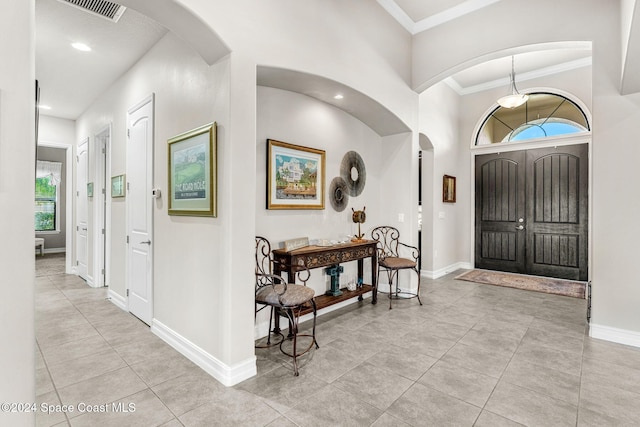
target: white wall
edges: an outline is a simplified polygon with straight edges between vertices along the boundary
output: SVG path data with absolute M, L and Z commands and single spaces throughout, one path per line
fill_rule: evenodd
M 220 304 L 225 286 L 222 277 L 224 254 L 220 242 L 231 217 L 226 209 L 228 192 L 219 191 L 219 218 L 176 217 L 167 215 L 167 139 L 214 120 L 218 125 L 218 189 L 228 188 L 229 161 L 227 161 L 229 145 L 227 134 L 229 107 L 228 61 L 224 60 L 210 67 L 187 46 L 172 34 L 168 34 L 137 64 L 91 106 L 77 121 L 77 140 L 90 136 L 93 150 L 93 135 L 107 124 L 113 123 L 110 176 L 126 173 L 126 113 L 129 108 L 155 92 L 155 117 L 154 186 L 163 190 L 163 197 L 154 202 L 154 321 L 179 338 L 195 344 L 209 355 L 214 355 L 225 364 L 222 338 L 225 321 L 215 307 Z M 111 199 L 111 256 L 110 292 L 125 301 L 126 281 L 126 198 Z M 245 357 L 252 357 L 252 336 L 245 341 Z M 95 171 L 93 167 L 90 174 L 90 181 Z M 252 317 L 250 306 L 246 313 Z
M 0 69 L 0 207 L 0 233 L 5 244 L 0 245 L 0 271 L 2 278 L 0 286 L 3 296 L 0 300 L 0 340 L 2 347 L 0 354 L 0 402 L 35 402 L 34 347 L 34 234 L 33 225 L 34 205 L 33 199 L 35 160 L 35 142 L 34 39 L 34 1 L 30 0 L 11 4 L 0 16 L 0 54 L 4 64 Z M 1 411 L 0 416 L 0 425 L 25 426 L 34 425 L 35 413 L 12 413 Z
M 623 205 L 619 192 L 611 191 L 620 182 L 640 182 L 640 171 L 635 164 L 639 148 L 633 141 L 637 132 L 636 124 L 640 118 L 640 102 L 638 94 L 623 97 L 619 93 L 621 70 L 620 15 L 619 2 L 601 2 L 594 0 L 583 2 L 557 2 L 549 0 L 532 3 L 521 0 L 496 3 L 487 8 L 417 35 L 414 39 L 414 87 L 425 88 L 454 71 L 490 57 L 518 51 L 519 47 L 549 42 L 585 40 L 593 42 L 593 79 L 592 188 L 592 236 L 591 279 L 593 283 L 593 304 L 591 334 L 598 337 L 640 346 L 640 318 L 637 314 L 637 308 L 640 304 L 640 287 L 634 286 L 636 245 L 640 237 L 640 230 L 635 225 L 640 209 L 639 193 L 632 187 Z M 549 19 L 548 10 L 553 10 L 553 16 L 562 17 L 562 25 L 555 19 Z M 512 16 L 528 16 L 524 27 L 521 20 L 512 20 Z
M 431 87 L 420 95 L 420 132 L 426 135 L 433 145 L 433 170 L 423 170 L 423 182 L 428 182 L 432 184 L 431 192 L 433 199 L 423 201 L 423 211 L 430 210 L 433 226 L 433 236 L 424 236 L 433 240 L 425 242 L 423 265 L 431 267 L 424 273 L 431 277 L 438 277 L 458 268 L 460 262 L 468 262 L 468 254 L 463 253 L 463 248 L 468 248 L 469 236 L 468 218 L 470 205 L 469 200 L 469 169 L 464 155 L 466 151 L 461 142 L 459 115 L 461 107 L 460 97 L 445 83 L 440 83 Z M 442 198 L 442 184 L 444 174 L 456 177 L 456 203 L 443 203 Z M 431 174 L 431 179 L 425 176 Z
M 258 120 L 256 146 L 257 170 L 256 175 L 256 233 L 269 239 L 273 248 L 277 248 L 285 240 L 300 237 L 312 239 L 345 239 L 347 235 L 357 234 L 357 225 L 352 222 L 352 208 L 357 210 L 366 207 L 367 219 L 361 226 L 361 231 L 370 237 L 370 230 L 383 222 L 381 209 L 386 206 L 382 201 L 380 187 L 383 174 L 381 152 L 382 138 L 359 120 L 339 109 L 304 95 L 277 89 L 259 86 L 257 94 Z M 267 156 L 267 138 L 294 144 L 324 150 L 326 159 L 325 210 L 266 210 Z M 332 207 L 328 190 L 334 177 L 340 176 L 340 165 L 345 154 L 352 150 L 360 154 L 366 166 L 366 183 L 363 191 L 358 197 L 350 197 L 347 206 L 342 212 L 338 212 Z M 309 284 L 319 295 L 327 291 L 327 277 L 322 269 L 313 270 Z M 343 285 L 345 278 L 356 273 L 356 263 L 347 263 L 342 278 Z M 365 281 L 369 282 L 369 275 L 365 273 Z M 365 272 L 370 271 L 365 264 Z
M 65 248 L 67 252 L 67 271 L 71 272 L 71 260 L 75 260 L 74 245 L 66 245 L 70 240 L 66 234 L 67 225 L 73 224 L 73 217 L 74 213 L 72 195 L 73 182 L 73 165 L 66 165 L 67 160 L 73 159 L 75 140 L 75 121 L 71 120 L 58 118 L 42 114 L 42 111 L 39 118 L 38 144 L 48 147 L 54 147 L 63 151 L 63 158 L 65 164 L 63 168 L 63 187 L 65 202 L 65 212 L 60 220 L 65 222 L 60 224 L 64 231 L 55 241 L 53 245 L 49 244 L 49 239 L 45 235 L 45 248 Z M 66 172 L 69 172 L 68 177 Z

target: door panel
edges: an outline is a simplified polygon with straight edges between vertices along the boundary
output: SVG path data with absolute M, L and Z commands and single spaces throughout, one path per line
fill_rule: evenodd
M 476 246 L 475 265 L 479 268 L 516 272 L 524 272 L 525 264 L 525 241 L 524 236 L 518 229 L 519 221 L 524 215 L 524 174 L 520 171 L 524 170 L 524 153 L 520 152 L 513 153 L 495 154 L 476 157 Z
M 153 252 L 152 248 L 153 234 L 153 216 L 151 192 L 152 187 L 153 125 L 153 97 L 129 110 L 128 123 L 127 158 L 127 169 L 126 173 L 127 185 L 127 233 L 129 238 L 127 264 L 127 282 L 129 311 L 145 323 L 150 324 L 152 320 L 153 298 Z
M 477 156 L 475 160 L 476 166 L 476 236 L 475 267 L 480 268 L 586 281 L 588 274 L 588 144 L 549 148 Z
M 77 153 L 77 170 L 76 191 L 77 202 L 76 239 L 77 243 L 76 258 L 76 264 L 77 274 L 85 280 L 87 280 L 88 270 L 88 201 L 87 192 L 88 170 L 88 140 L 86 140 L 78 146 Z
M 527 271 L 531 274 L 578 280 L 587 280 L 588 221 L 588 145 L 583 145 L 527 150 L 527 172 L 528 186 L 527 191 L 530 196 L 527 217 L 532 219 L 527 223 L 527 247 L 532 248 L 533 255 L 527 258 Z

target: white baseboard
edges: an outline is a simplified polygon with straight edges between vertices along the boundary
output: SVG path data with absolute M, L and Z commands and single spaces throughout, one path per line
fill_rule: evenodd
M 62 253 L 66 253 L 66 248 L 62 247 L 64 248 L 45 248 L 44 250 L 44 254 L 51 254 Z M 36 254 L 40 255 L 39 249 L 36 249 Z
M 256 357 L 253 356 L 244 361 L 233 366 L 229 366 L 220 361 L 190 341 L 157 320 L 153 318 L 151 331 L 170 345 L 175 349 L 208 373 L 224 385 L 229 387 L 239 383 L 257 374 Z
M 466 262 L 458 262 L 437 270 L 432 271 L 428 270 L 421 270 L 421 275 L 431 279 L 436 279 L 444 276 L 450 273 L 460 269 L 473 269 L 474 267 L 472 263 Z
M 640 332 L 628 330 L 620 329 L 612 327 L 594 324 L 592 323 L 589 328 L 589 336 L 593 338 L 600 339 L 613 342 L 636 347 L 640 347 Z
M 110 289 L 108 291 L 108 297 L 112 303 L 121 309 L 125 311 L 127 311 L 127 303 L 126 298 L 116 293 Z

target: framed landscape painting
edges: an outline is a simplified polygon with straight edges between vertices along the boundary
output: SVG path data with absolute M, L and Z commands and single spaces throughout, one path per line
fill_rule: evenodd
M 198 216 L 206 216 L 215 217 L 217 213 L 216 197 L 217 193 L 217 157 L 216 134 L 216 123 L 215 122 L 200 127 L 174 137 L 168 140 L 168 187 L 169 191 L 168 210 L 169 215 Z
M 325 209 L 325 151 L 296 145 L 274 140 L 268 138 L 267 143 L 268 152 L 267 157 L 268 168 L 267 181 L 267 209 Z

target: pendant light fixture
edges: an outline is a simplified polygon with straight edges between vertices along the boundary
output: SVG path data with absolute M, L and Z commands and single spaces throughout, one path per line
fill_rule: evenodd
M 528 95 L 519 93 L 516 87 L 515 81 L 514 58 L 512 55 L 512 69 L 510 77 L 510 94 L 500 98 L 496 101 L 499 105 L 505 108 L 515 108 L 525 103 L 528 99 Z

